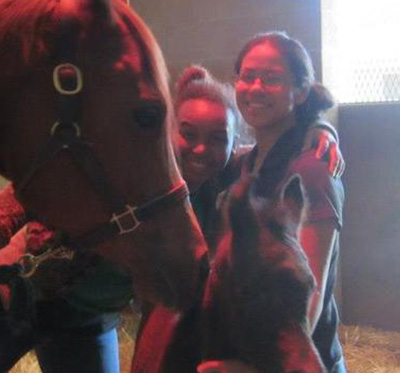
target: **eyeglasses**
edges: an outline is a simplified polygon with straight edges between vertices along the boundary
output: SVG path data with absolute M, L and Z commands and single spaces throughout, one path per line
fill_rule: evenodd
M 249 85 L 253 84 L 259 79 L 261 83 L 264 88 L 277 88 L 282 86 L 288 83 L 288 80 L 286 76 L 277 73 L 269 72 L 264 73 L 248 72 L 245 71 L 238 76 L 239 81 Z

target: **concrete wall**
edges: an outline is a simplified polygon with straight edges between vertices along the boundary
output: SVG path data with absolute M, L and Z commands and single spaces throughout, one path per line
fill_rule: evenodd
M 379 105 L 356 105 L 340 107 L 339 114 L 341 144 L 347 163 L 347 167 L 344 179 L 347 198 L 344 211 L 344 219 L 345 223 L 342 236 L 342 278 L 343 282 L 342 293 L 343 317 L 345 323 L 371 325 L 391 330 L 400 330 L 400 170 L 400 104 L 381 104 Z
M 202 63 L 221 79 L 228 80 L 232 78 L 234 60 L 240 48 L 249 37 L 258 32 L 277 29 L 284 30 L 302 41 L 309 50 L 315 62 L 318 73 L 320 72 L 320 11 L 319 0 L 177 0 L 131 0 L 131 5 L 142 16 L 153 31 L 161 46 L 167 61 L 173 81 L 182 69 L 192 63 Z

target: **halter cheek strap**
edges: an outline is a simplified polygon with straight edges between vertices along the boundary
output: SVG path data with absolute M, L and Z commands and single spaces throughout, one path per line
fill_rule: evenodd
M 65 40 L 60 42 L 64 47 L 57 51 L 58 61 L 53 72 L 53 85 L 57 95 L 58 107 L 58 118 L 50 130 L 48 142 L 35 159 L 25 176 L 16 186 L 16 194 L 21 194 L 39 170 L 43 168 L 61 153 L 67 152 L 75 164 L 88 179 L 91 185 L 102 198 L 112 212 L 109 221 L 91 230 L 80 237 L 73 239 L 69 238 L 67 234 L 60 234 L 58 239 L 52 242 L 44 254 L 34 257 L 29 254 L 19 259 L 21 275 L 27 277 L 32 275 L 40 263 L 49 258 L 57 258 L 59 253 L 63 259 L 67 250 L 89 249 L 114 236 L 129 234 L 133 232 L 144 222 L 152 218 L 161 211 L 172 207 L 180 203 L 188 197 L 189 193 L 185 181 L 180 183 L 164 194 L 157 196 L 139 207 L 126 201 L 122 196 L 116 193 L 107 176 L 102 165 L 98 160 L 88 143 L 84 140 L 79 123 L 82 101 L 82 92 L 84 88 L 84 77 L 78 66 L 70 61 L 74 61 L 74 54 L 71 45 L 73 38 L 67 32 Z

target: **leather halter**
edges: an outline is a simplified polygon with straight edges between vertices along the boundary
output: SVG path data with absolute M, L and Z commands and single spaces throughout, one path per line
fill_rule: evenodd
M 83 75 L 78 66 L 70 62 L 74 60 L 71 45 L 71 33 L 66 33 L 60 42 L 63 47 L 56 53 L 58 61 L 53 72 L 53 85 L 57 93 L 58 107 L 58 119 L 51 128 L 49 140 L 29 169 L 22 180 L 16 187 L 16 193 L 20 194 L 27 186 L 37 172 L 61 153 L 67 152 L 76 165 L 86 176 L 97 193 L 101 195 L 113 212 L 108 222 L 96 227 L 85 234 L 75 239 L 70 239 L 66 233 L 58 234 L 56 239 L 45 245 L 45 252 L 35 257 L 30 254 L 25 255 L 19 259 L 20 276 L 27 277 L 32 275 L 39 264 L 49 258 L 71 258 L 77 249 L 89 249 L 114 236 L 132 233 L 144 222 L 150 219 L 160 212 L 181 202 L 188 197 L 189 191 L 184 181 L 175 186 L 165 194 L 159 195 L 141 206 L 137 206 L 127 203 L 124 198 L 115 192 L 107 177 L 101 164 L 82 135 L 78 120 L 80 112 L 82 90 L 83 86 Z

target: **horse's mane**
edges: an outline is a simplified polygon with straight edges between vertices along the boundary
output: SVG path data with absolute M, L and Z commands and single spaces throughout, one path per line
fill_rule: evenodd
M 56 32 L 58 21 L 54 19 L 54 15 L 62 0 L 0 0 L 0 49 L 1 53 L 0 64 L 0 81 L 4 87 L 7 80 L 16 80 L 39 60 L 50 56 L 52 47 L 49 42 L 49 35 Z M 147 81 L 157 89 L 165 100 L 171 116 L 171 98 L 168 83 L 168 76 L 165 62 L 160 49 L 150 30 L 138 16 L 122 0 L 110 0 L 112 16 L 114 23 L 129 30 L 138 43 L 143 55 L 143 72 Z M 85 4 L 94 0 L 76 0 Z M 101 5 L 104 0 L 100 0 L 98 5 Z

